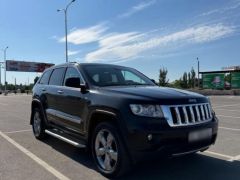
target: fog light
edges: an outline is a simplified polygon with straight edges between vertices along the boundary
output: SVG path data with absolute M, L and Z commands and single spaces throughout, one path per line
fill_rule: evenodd
M 149 134 L 147 137 L 150 142 L 152 139 L 152 134 Z

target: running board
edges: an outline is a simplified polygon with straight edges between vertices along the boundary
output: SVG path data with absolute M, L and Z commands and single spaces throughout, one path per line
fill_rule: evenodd
M 59 139 L 76 147 L 81 148 L 86 148 L 86 145 L 82 144 L 80 144 L 80 143 L 65 137 L 59 134 L 53 130 L 45 130 L 45 133 L 49 135 Z

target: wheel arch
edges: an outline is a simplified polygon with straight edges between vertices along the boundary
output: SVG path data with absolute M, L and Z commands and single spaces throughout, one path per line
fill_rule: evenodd
M 127 129 L 125 124 L 121 117 L 121 113 L 116 110 L 112 109 L 99 108 L 95 108 L 97 109 L 92 110 L 88 119 L 87 132 L 87 140 L 88 148 L 91 148 L 91 142 L 94 130 L 97 125 L 102 122 L 110 122 L 114 124 L 120 134 L 119 134 L 123 141 L 124 145 L 128 152 L 128 155 L 130 155 L 130 153 L 128 148 L 127 137 L 123 135 L 126 134 Z
M 40 100 L 38 99 L 34 99 L 32 100 L 31 109 L 31 114 L 30 121 L 30 125 L 32 125 L 33 119 L 33 112 L 35 108 L 39 108 L 42 113 L 43 114 L 45 123 L 46 123 L 46 114 L 45 114 L 43 106 Z
M 90 115 L 88 119 L 89 120 L 88 122 L 87 129 L 88 135 L 88 139 L 91 139 L 91 135 L 92 135 L 95 128 L 99 123 L 104 122 L 111 122 L 115 124 L 116 125 L 118 125 L 117 121 L 118 116 L 116 112 L 114 112 L 111 110 L 100 109 L 97 109 L 93 110 L 90 114 Z

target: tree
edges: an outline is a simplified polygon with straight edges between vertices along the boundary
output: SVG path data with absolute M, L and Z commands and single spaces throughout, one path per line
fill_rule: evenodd
M 196 74 L 194 69 L 192 66 L 191 73 L 191 80 L 192 82 L 191 87 L 194 88 L 195 88 Z
M 192 82 L 191 73 L 189 71 L 188 76 L 188 88 L 192 88 Z
M 169 81 L 168 77 L 167 79 L 168 70 L 164 68 L 161 68 L 159 71 L 159 85 L 162 86 L 167 86 Z
M 181 88 L 182 87 L 181 84 L 181 82 L 182 84 L 181 79 L 177 80 L 175 80 L 174 83 L 173 81 L 171 85 L 173 85 L 171 87 L 177 88 Z
M 182 80 L 182 87 L 184 88 L 188 88 L 188 77 L 187 72 L 184 72 Z

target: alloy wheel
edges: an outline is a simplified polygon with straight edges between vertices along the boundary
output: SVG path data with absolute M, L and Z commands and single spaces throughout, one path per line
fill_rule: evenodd
M 103 170 L 109 172 L 109 173 L 113 172 L 117 164 L 118 160 L 118 150 L 116 140 L 111 132 L 105 129 L 103 129 L 98 132 L 98 133 L 95 140 L 95 152 L 98 163 Z

